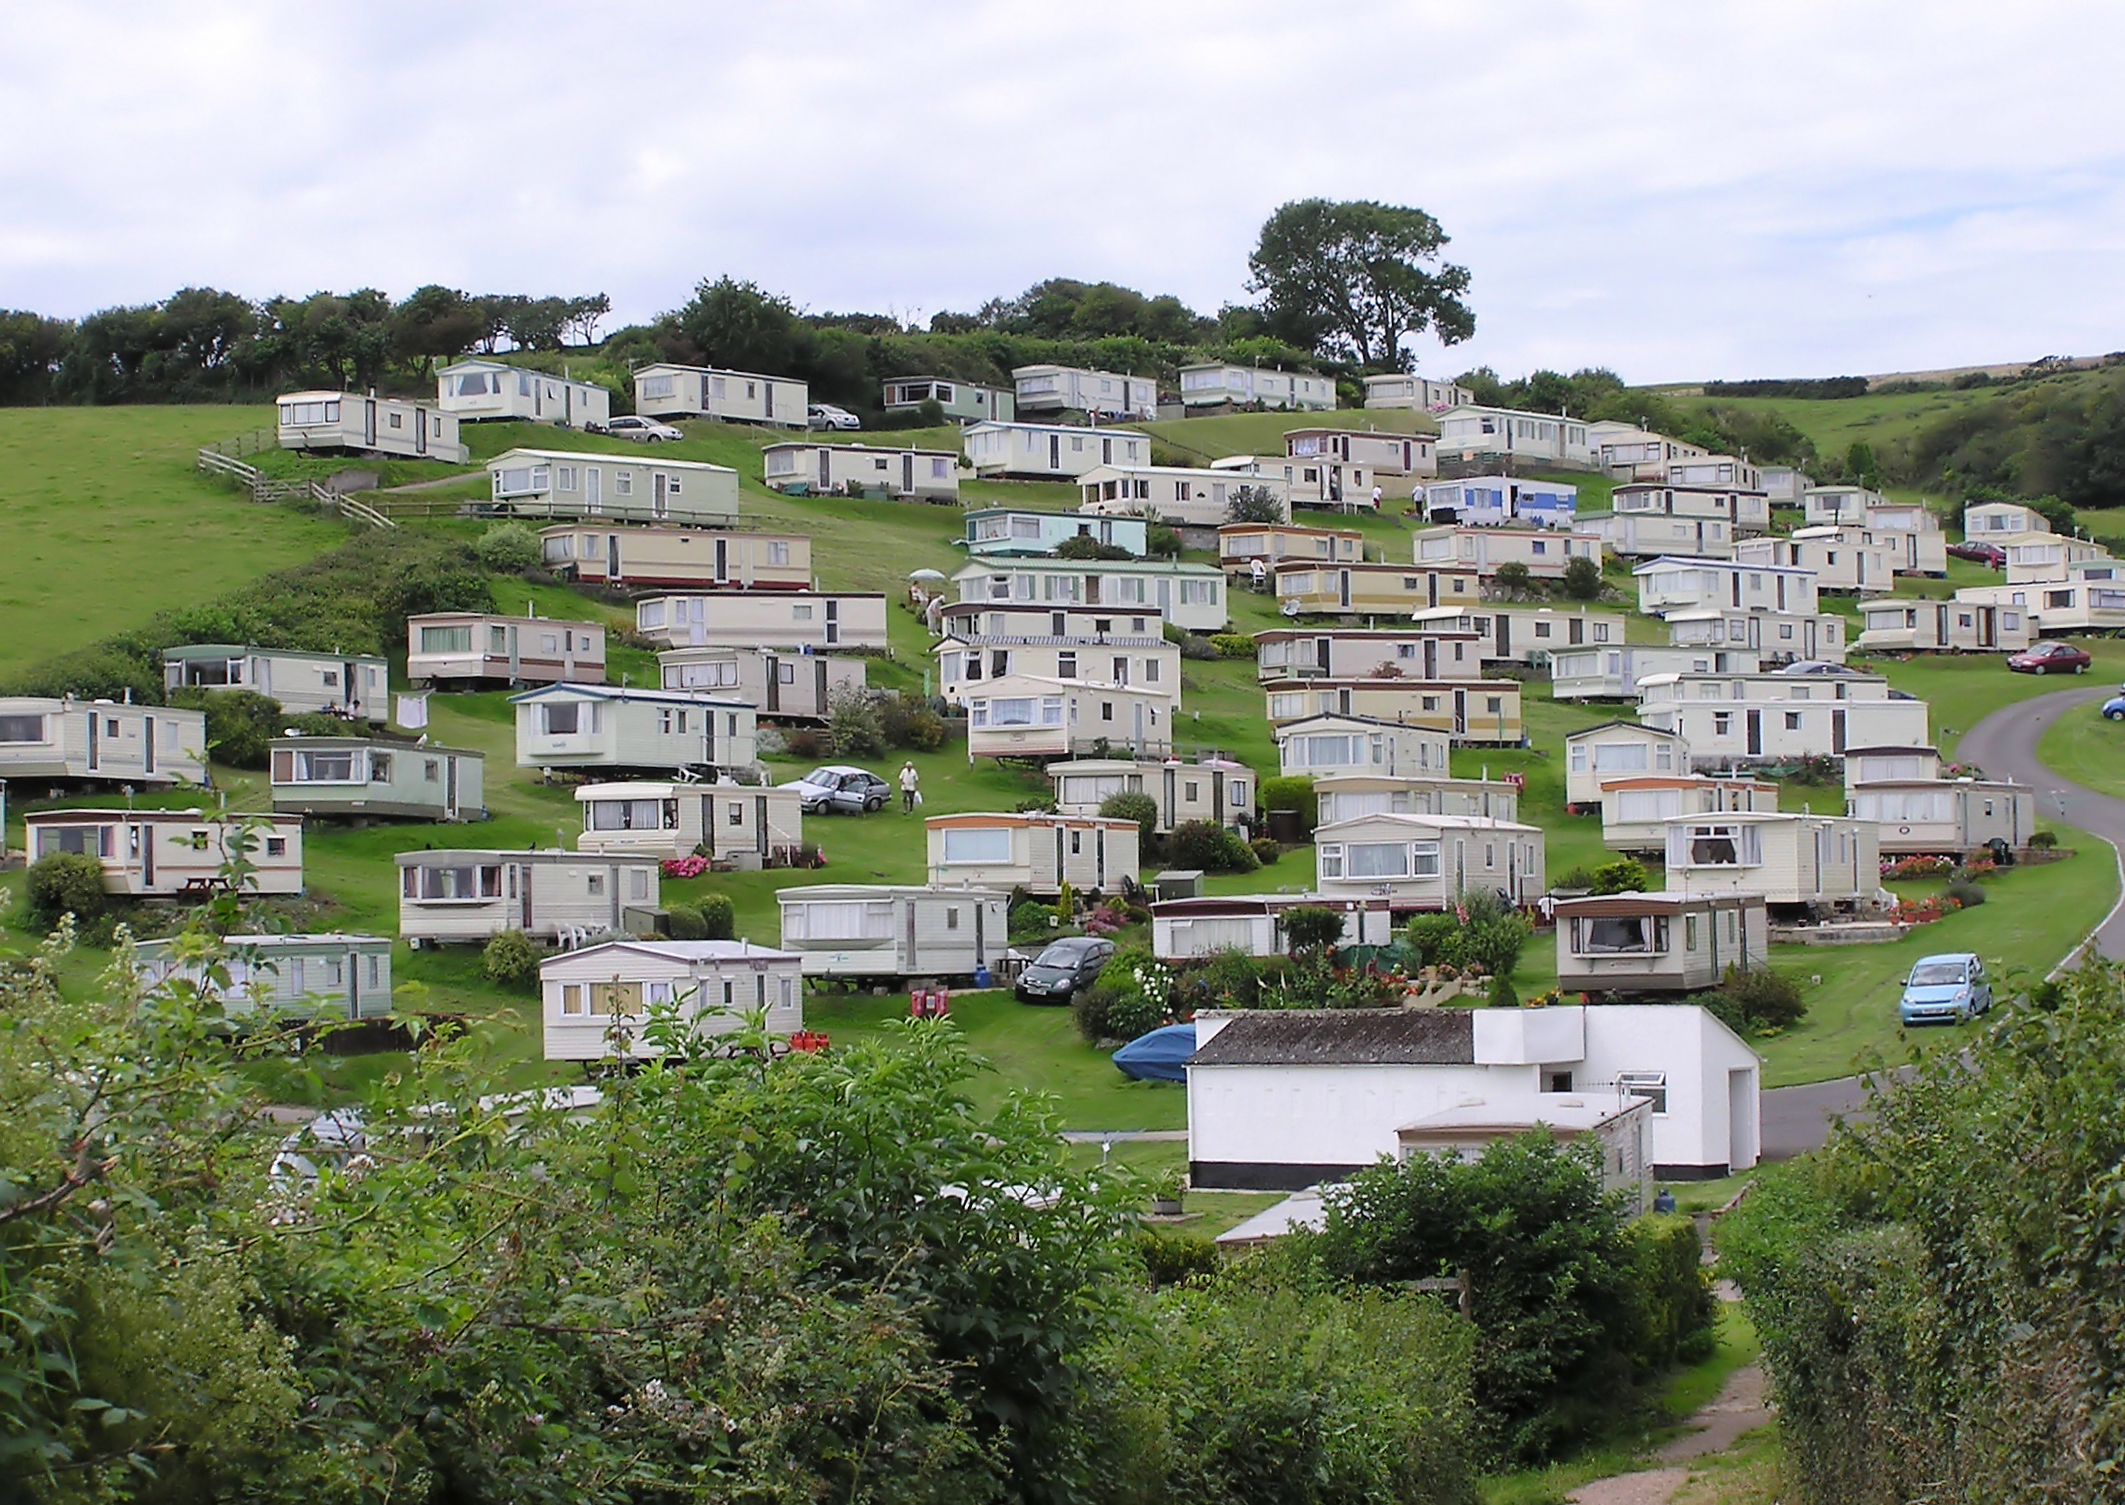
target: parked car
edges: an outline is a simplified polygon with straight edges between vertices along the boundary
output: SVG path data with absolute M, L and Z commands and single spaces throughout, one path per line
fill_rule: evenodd
M 778 787 L 799 791 L 802 812 L 807 815 L 836 812 L 853 813 L 872 813 L 882 808 L 891 797 L 892 791 L 886 780 L 863 769 L 841 765 L 828 765 L 816 769 L 797 780 L 784 783 Z
M 2010 671 L 2040 675 L 2064 672 L 2082 673 L 2092 665 L 2092 656 L 2085 651 L 2064 641 L 2050 640 L 2036 643 L 2029 649 L 2009 655 L 2006 662 Z
M 1018 979 L 1014 993 L 1019 1001 L 1030 1003 L 1068 1003 L 1075 992 L 1093 982 L 1117 950 L 1113 942 L 1095 937 L 1071 937 L 1054 941 L 1044 948 Z
M 585 431 L 594 434 L 605 434 L 645 443 L 679 441 L 686 436 L 676 427 L 635 415 L 623 415 L 601 422 L 593 421 L 585 425 Z
M 1843 664 L 1829 661 L 1807 660 L 1795 660 L 1773 671 L 1781 676 L 1839 676 L 1856 675 L 1863 672 Z
M 1996 569 L 2005 568 L 2006 556 L 2003 546 L 1987 543 L 1962 542 L 1946 545 L 1946 553 L 1951 557 L 1982 563 Z
M 2125 686 L 2121 686 L 2121 693 L 2105 701 L 2101 707 L 2101 713 L 2107 720 L 2125 720 Z
M 1901 1022 L 1906 1026 L 1928 1022 L 1958 1023 L 1989 1011 L 1993 993 L 1979 957 L 1972 952 L 1936 954 L 1919 959 L 1908 975 L 1899 1007 Z
M 813 404 L 808 407 L 807 426 L 813 429 L 848 430 L 859 430 L 862 425 L 858 416 L 840 407 L 830 404 Z

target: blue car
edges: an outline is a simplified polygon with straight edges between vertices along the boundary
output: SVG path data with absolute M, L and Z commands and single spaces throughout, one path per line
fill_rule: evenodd
M 1928 1023 L 1959 1023 L 1989 1010 L 1993 995 L 1979 957 L 1973 953 L 1946 953 L 1924 957 L 1915 964 L 1907 978 L 1900 1004 L 1900 1021 L 1907 1026 Z
M 2107 720 L 2125 720 L 2125 687 L 2121 687 L 2121 693 L 2104 702 L 2101 707 L 2101 713 Z

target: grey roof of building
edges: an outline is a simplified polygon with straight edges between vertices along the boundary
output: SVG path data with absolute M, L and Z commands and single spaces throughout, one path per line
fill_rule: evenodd
M 1447 1065 L 1475 1063 L 1473 1013 L 1464 1009 L 1395 1009 L 1363 1010 L 1272 1011 L 1248 1013 L 1232 1019 L 1190 1058 L 1189 1065 Z

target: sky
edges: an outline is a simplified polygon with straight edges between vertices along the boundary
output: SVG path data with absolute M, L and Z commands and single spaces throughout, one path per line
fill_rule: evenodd
M 810 310 L 888 312 L 919 323 L 1059 275 L 1175 294 L 1204 313 L 1248 298 L 1246 261 L 1262 222 L 1283 202 L 1314 196 L 1416 205 L 1438 217 L 1472 279 L 1473 339 L 1412 345 L 1420 371 L 1610 367 L 1634 383 L 1918 370 L 2125 349 L 2125 6 L 2076 0 L 1765 0 L 1187 2 L 1040 6 L 1021 0 L 719 0 L 662 8 L 519 0 L 301 6 L 257 0 L 0 1 L 0 305 L 70 316 L 205 284 L 259 297 L 363 286 L 611 296 L 615 327 L 678 307 L 704 278 L 748 278 Z

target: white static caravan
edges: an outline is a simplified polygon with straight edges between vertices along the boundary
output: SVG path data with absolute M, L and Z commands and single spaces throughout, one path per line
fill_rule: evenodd
M 611 393 L 601 385 L 484 359 L 464 359 L 437 369 L 437 407 L 462 421 L 517 420 L 580 428 L 591 423 L 604 423 L 610 416 Z
M 1604 848 L 1621 853 L 1661 855 L 1666 849 L 1666 821 L 1678 816 L 1778 810 L 1778 789 L 1775 783 L 1747 779 L 1684 774 L 1639 776 L 1605 780 L 1601 786 L 1602 837 Z
M 1487 663 L 1512 663 L 1536 667 L 1546 662 L 1548 655 L 1564 648 L 1625 642 L 1626 624 L 1622 614 L 1585 608 L 1561 611 L 1551 607 L 1507 606 L 1477 603 L 1462 607 L 1427 608 L 1413 614 L 1419 630 L 1430 632 L 1474 632 L 1482 642 L 1482 659 Z
M 0 696 L 0 779 L 72 779 L 160 786 L 181 782 L 205 783 L 206 736 L 204 712 L 192 709 L 46 697 Z
M 937 644 L 938 675 L 937 694 L 956 705 L 996 680 L 1018 677 L 1142 689 L 1164 696 L 1175 710 L 1180 706 L 1181 660 L 1179 647 L 1154 631 L 1139 637 L 1111 634 L 1033 638 L 983 635 L 970 641 L 948 636 Z
M 1761 491 L 1662 483 L 1619 485 L 1611 495 L 1611 509 L 1618 514 L 1725 521 L 1735 537 L 1764 532 L 1770 525 L 1770 501 Z
M 1119 612 L 1154 611 L 1164 619 L 1196 633 L 1222 632 L 1229 621 L 1224 595 L 1226 582 L 1216 566 L 1158 560 L 1092 561 L 1028 559 L 972 559 L 951 575 L 960 602 L 1038 603 L 1049 607 L 1106 608 Z
M 1705 455 L 1704 449 L 1648 430 L 1638 425 L 1602 420 L 1588 425 L 1589 443 L 1595 455 L 1596 468 L 1619 482 L 1665 481 L 1671 461 Z
M 1415 627 L 1405 630 L 1377 629 L 1272 629 L 1255 634 L 1258 680 L 1289 679 L 1343 679 L 1404 677 L 1425 682 L 1481 680 L 1484 642 L 1474 631 L 1431 631 Z
M 415 687 L 455 684 L 468 686 L 481 682 L 602 684 L 606 678 L 606 630 L 601 624 L 472 612 L 442 612 L 408 617 L 407 674 Z
M 1934 783 L 1941 779 L 1941 761 L 1937 747 L 1915 746 L 1854 747 L 1847 749 L 1843 766 L 1845 788 L 1848 796 L 1857 785 L 1865 783 Z
M 1965 587 L 1955 592 L 1958 604 L 1988 605 L 2027 611 L 2038 635 L 2049 636 L 2125 630 L 2125 581 L 2074 579 L 2036 584 Z
M 990 889 L 888 885 L 833 884 L 790 887 L 778 891 L 782 949 L 798 956 L 804 976 L 876 979 L 971 978 L 1008 947 L 1008 892 Z
M 338 391 L 308 391 L 286 394 L 278 398 L 277 442 L 280 448 L 297 452 L 362 453 L 463 464 L 470 453 L 460 440 L 458 416 L 411 400 L 376 397 Z
M 1280 486 L 1291 507 L 1322 508 L 1353 512 L 1373 509 L 1376 478 L 1368 465 L 1362 462 L 1345 463 L 1332 457 L 1310 460 L 1276 456 L 1232 455 L 1212 460 L 1210 469 L 1243 482 L 1270 483 Z
M 2020 537 L 2051 532 L 2050 522 L 2032 508 L 2012 503 L 1999 502 L 1969 505 L 1964 509 L 1963 526 L 1966 540 L 1973 542 L 1990 542 L 2004 545 Z
M 1813 570 L 1763 563 L 1745 565 L 1730 559 L 1664 556 L 1634 568 L 1641 614 L 1664 615 L 1670 612 L 1710 609 L 1737 609 L 1813 615 L 1819 611 L 1816 579 Z
M 1277 505 L 1278 521 L 1289 522 L 1291 514 L 1287 490 L 1281 479 L 1213 468 L 1101 465 L 1085 472 L 1079 479 L 1082 514 L 1112 517 L 1147 516 L 1173 525 L 1195 528 L 1219 528 L 1231 521 L 1230 502 L 1242 488 L 1256 495 L 1266 494 Z
M 717 861 L 735 859 L 749 869 L 790 862 L 802 842 L 801 794 L 796 789 L 720 782 L 643 781 L 590 784 L 575 790 L 584 828 L 576 843 L 577 851 L 676 858 L 698 853 Z
M 344 713 L 351 719 L 380 723 L 389 718 L 388 662 L 381 656 L 337 653 L 328 654 L 225 644 L 204 644 L 168 648 L 163 651 L 165 690 L 190 688 L 249 690 L 274 700 L 288 713 Z
M 1337 774 L 1314 779 L 1318 825 L 1379 813 L 1475 816 L 1510 822 L 1518 819 L 1520 788 L 1500 780 L 1363 774 Z
M 1315 827 L 1316 890 L 1333 898 L 1382 897 L 1395 911 L 1449 909 L 1466 893 L 1493 891 L 1515 905 L 1531 901 L 1546 890 L 1544 833 L 1539 826 L 1479 817 L 1377 813 Z
M 1893 545 L 1889 535 L 1876 535 L 1869 529 L 1824 527 L 1797 529 L 1791 536 L 1748 539 L 1735 544 L 1734 563 L 1746 569 L 1768 566 L 1783 566 L 1812 571 L 1818 591 L 1845 594 L 1875 594 L 1893 591 L 1897 563 L 1903 556 L 1900 534 Z
M 809 400 L 807 384 L 793 378 L 655 362 L 640 368 L 634 373 L 634 408 L 637 413 L 659 419 L 692 417 L 801 428 L 807 425 Z
M 366 738 L 301 736 L 273 740 L 269 754 L 271 797 L 275 813 L 319 817 L 392 817 L 447 822 L 485 818 L 483 754 L 431 744 Z
M 1687 737 L 1698 766 L 1751 764 L 1817 757 L 1841 757 L 1847 746 L 1924 744 L 1927 739 L 1928 706 L 1924 701 L 1891 691 L 1885 679 L 1873 675 L 1797 676 L 1773 673 L 1754 675 L 1655 675 L 1642 680 L 1639 716 L 1644 724 Z
M 1343 564 L 1363 561 L 1365 537 L 1361 531 L 1288 524 L 1227 524 L 1218 530 L 1219 567 L 1229 576 L 1250 576 L 1253 561 L 1260 560 L 1268 570 L 1287 561 Z
M 969 425 L 963 432 L 966 462 L 982 478 L 1074 480 L 1100 465 L 1146 465 L 1150 463 L 1150 439 L 1135 430 L 1040 424 L 988 422 Z
M 1423 514 L 1429 521 L 1469 528 L 1492 528 L 1517 525 L 1523 528 L 1571 531 L 1575 525 L 1578 487 L 1568 483 L 1487 475 L 1432 482 L 1424 487 Z
M 1678 487 L 1709 488 L 1738 488 L 1744 492 L 1761 492 L 1760 468 L 1744 458 L 1722 454 L 1699 454 L 1670 460 L 1667 469 L 1667 482 Z
M 1279 751 L 1279 770 L 1282 775 L 1323 777 L 1340 774 L 1360 774 L 1443 777 L 1449 773 L 1450 734 L 1432 728 L 1344 715 L 1320 715 L 1272 729 Z
M 1083 536 L 1140 557 L 1148 551 L 1149 520 L 1137 517 L 1088 516 L 1078 512 L 1050 512 L 1033 509 L 996 506 L 971 509 L 965 513 L 965 533 L 961 542 L 970 556 L 1051 556 L 1066 540 Z
M 929 817 L 925 823 L 931 886 L 1008 890 L 1022 887 L 1039 896 L 1055 896 L 1065 882 L 1078 894 L 1117 892 L 1138 875 L 1140 830 L 1136 821 L 1039 813 L 964 813 Z
M 1375 476 L 1428 476 L 1436 473 L 1436 436 L 1428 433 L 1402 433 L 1389 431 L 1316 428 L 1286 430 L 1286 457 L 1298 461 L 1328 459 L 1370 467 Z
M 1448 732 L 1456 745 L 1514 747 L 1526 745 L 1521 684 L 1511 679 L 1432 683 L 1392 677 L 1339 680 L 1270 680 L 1262 683 L 1271 728 L 1328 714 L 1434 728 Z
M 1804 510 L 1804 522 L 1809 526 L 1866 525 L 1870 509 L 1892 505 L 1886 497 L 1870 489 L 1857 485 L 1846 484 L 1808 487 L 1799 498 Z
M 1126 611 L 1074 605 L 1054 606 L 1012 600 L 962 601 L 942 607 L 939 618 L 945 641 L 981 646 L 1076 643 L 1085 644 L 1164 642 L 1161 617 L 1144 607 Z
M 1847 786 L 1848 815 L 1877 825 L 1880 850 L 1886 856 L 1933 854 L 1965 858 L 1987 855 L 1986 843 L 1998 839 L 2011 848 L 2025 847 L 2036 828 L 2036 795 L 2028 785 L 1962 778 L 1950 780 L 1922 779 L 1852 783 Z
M 152 987 L 180 979 L 204 994 L 213 991 L 231 1018 L 266 1014 L 278 1019 L 309 1019 L 328 1012 L 347 1021 L 388 1016 L 393 1010 L 390 937 L 338 933 L 270 934 L 230 934 L 219 939 L 226 952 L 214 963 L 227 973 L 227 987 L 210 978 L 204 965 L 175 955 L 175 943 L 167 939 L 138 941 L 135 954 L 145 981 Z
M 644 856 L 581 853 L 557 849 L 427 849 L 399 852 L 399 933 L 414 946 L 451 942 L 480 942 L 510 929 L 550 942 L 618 932 L 629 924 L 628 910 L 655 907 L 659 891 L 659 860 Z
M 1798 659 L 1842 662 L 1847 654 L 1846 619 L 1837 613 L 1780 613 L 1739 608 L 1705 608 L 1664 613 L 1670 646 L 1697 648 L 1743 648 L 1760 653 L 1765 664 L 1780 664 Z
M 1201 363 L 1180 366 L 1178 375 L 1183 409 L 1255 406 L 1273 410 L 1333 411 L 1337 405 L 1334 378 L 1312 373 L 1275 370 L 1222 363 Z
M 1620 646 L 1556 650 L 1551 655 L 1552 697 L 1557 700 L 1604 700 L 1637 701 L 1640 681 L 1650 675 L 1668 673 L 1754 673 L 1762 668 L 1762 655 L 1750 649 Z
M 1254 771 L 1237 762 L 1209 757 L 1190 764 L 1177 760 L 1106 758 L 1050 762 L 1043 771 L 1053 784 L 1058 813 L 1076 816 L 1099 815 L 1101 804 L 1118 793 L 1139 793 L 1151 796 L 1159 809 L 1154 830 L 1164 835 L 1185 822 L 1208 820 L 1233 829 L 1253 817 L 1256 782 Z
M 26 853 L 31 861 L 59 852 L 97 857 L 102 865 L 105 892 L 133 897 L 209 896 L 221 887 L 220 871 L 243 839 L 251 844 L 245 857 L 255 868 L 244 892 L 265 895 L 295 895 L 304 892 L 302 821 L 266 814 L 206 814 L 200 810 L 58 809 L 31 812 L 24 817 Z
M 1449 459 L 1463 465 L 1478 464 L 1495 458 L 1509 462 L 1504 468 L 1560 466 L 1590 470 L 1595 462 L 1585 421 L 1568 417 L 1466 404 L 1450 409 L 1439 417 L 1438 453 L 1443 466 Z
M 1870 901 L 1880 887 L 1879 829 L 1874 822 L 1839 816 L 1796 813 L 1734 812 L 1717 815 L 1685 815 L 1667 821 L 1664 888 L 1672 894 L 1755 894 L 1771 905 L 1847 909 Z
M 540 531 L 542 558 L 548 571 L 581 582 L 625 586 L 667 586 L 743 590 L 803 590 L 811 584 L 811 538 L 807 535 L 659 527 L 602 525 L 594 523 L 553 525 Z
M 968 714 L 967 753 L 969 764 L 980 758 L 1041 758 L 1124 753 L 1139 757 L 1164 756 L 1172 749 L 1175 696 L 1171 689 L 1041 677 L 1029 674 L 1012 674 L 963 686 L 962 698 Z
M 1545 529 L 1450 526 L 1419 530 L 1412 538 L 1414 563 L 1430 568 L 1470 568 L 1483 578 L 1495 577 L 1502 565 L 1520 564 L 1536 579 L 1562 580 L 1573 558 L 1587 558 L 1599 567 L 1602 555 L 1601 541 Z
M 1317 565 L 1304 561 L 1288 561 L 1270 572 L 1280 614 L 1288 618 L 1315 615 L 1413 617 L 1437 608 L 1472 609 L 1482 602 L 1480 580 L 1472 568 L 1439 569 L 1387 562 Z
M 695 693 L 620 687 L 555 684 L 509 697 L 515 709 L 517 766 L 543 770 L 691 772 L 750 770 L 757 762 L 757 709 L 747 702 Z
M 1433 381 L 1408 373 L 1384 373 L 1364 378 L 1364 407 L 1368 409 L 1400 409 L 1437 412 L 1468 405 L 1474 401 L 1472 391 L 1451 382 Z
M 1795 467 L 1782 465 L 1765 465 L 1759 469 L 1760 485 L 1774 505 L 1800 506 L 1806 493 L 1814 487 L 1813 479 Z
M 637 630 L 671 648 L 725 645 L 815 651 L 883 649 L 887 648 L 887 605 L 882 593 L 787 591 L 757 592 L 674 593 L 637 600 Z
M 1287 912 L 1297 908 L 1326 908 L 1342 916 L 1343 926 L 1337 946 L 1386 946 L 1393 942 L 1393 915 L 1386 899 L 1303 894 L 1208 896 L 1161 901 L 1151 905 L 1154 955 L 1167 962 L 1207 958 L 1234 951 L 1253 957 L 1284 956 L 1290 951 L 1283 924 Z
M 771 489 L 785 492 L 802 487 L 818 495 L 837 494 L 849 489 L 883 488 L 892 498 L 956 503 L 959 498 L 959 456 L 957 452 L 876 445 L 793 441 L 768 446 L 763 450 L 764 482 Z
M 1907 598 L 1886 598 L 1859 604 L 1863 627 L 1854 645 L 1862 651 L 1974 652 L 2021 651 L 2036 640 L 2036 622 L 2027 608 L 1959 600 L 1947 602 L 1918 601 Z
M 911 410 L 934 400 L 948 418 L 963 425 L 985 421 L 1012 422 L 1016 413 L 1015 391 L 933 376 L 905 376 L 885 381 L 882 392 L 882 408 L 889 413 Z
M 1608 511 L 1580 515 L 1574 522 L 1574 533 L 1626 559 L 1647 559 L 1673 555 L 1718 558 L 1730 557 L 1734 539 L 1733 525 L 1722 519 L 1668 516 L 1664 514 Z
M 2047 534 L 2010 541 L 2005 546 L 2006 559 L 2005 584 L 2024 585 L 2069 579 L 2075 572 L 2073 566 L 2094 562 L 2109 562 L 2111 557 L 2107 548 L 2093 541 Z
M 785 1037 L 803 1029 L 802 978 L 797 956 L 739 940 L 688 941 L 628 939 L 588 947 L 545 959 L 539 966 L 545 1060 L 644 1059 L 661 1053 L 661 1046 L 643 1036 L 652 1017 L 675 1011 L 674 1022 L 704 1042 L 740 1030 L 751 1013 L 761 1013 L 767 1033 Z
M 710 694 L 751 703 L 763 718 L 825 721 L 835 694 L 866 689 L 867 669 L 864 659 L 751 647 L 704 646 L 665 650 L 658 655 L 661 686 L 666 690 Z
M 1717 988 L 1730 967 L 1759 971 L 1768 965 L 1768 911 L 1762 896 L 1754 894 L 1695 895 L 1630 893 L 1557 900 L 1554 909 L 1559 990 L 1594 995 L 1627 994 L 1690 994 Z
M 1157 385 L 1155 380 L 1106 371 L 1047 364 L 1036 364 L 1012 369 L 1017 412 L 1026 417 L 1077 411 L 1100 418 L 1153 420 L 1157 417 Z
M 1645 775 L 1684 776 L 1691 772 L 1690 744 L 1680 735 L 1631 722 L 1611 721 L 1566 735 L 1566 812 L 1585 813 L 1602 807 L 1604 785 L 1615 780 Z
M 739 518 L 739 480 L 736 470 L 707 462 L 651 459 L 619 454 L 516 448 L 487 461 L 492 506 L 497 513 L 519 518 L 589 519 L 702 527 L 735 527 Z

